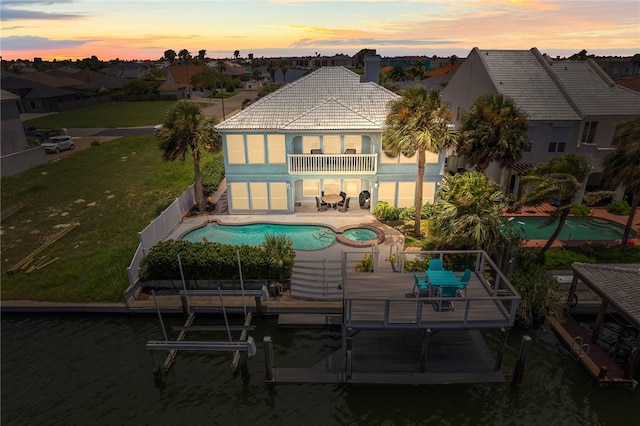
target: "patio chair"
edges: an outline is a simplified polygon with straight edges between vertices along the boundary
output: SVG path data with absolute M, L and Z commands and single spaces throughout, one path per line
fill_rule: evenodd
M 311 149 L 310 153 L 313 154 L 318 154 L 318 155 L 323 153 L 321 149 Z
M 327 209 L 328 208 L 326 203 L 323 204 L 320 199 L 320 198 L 316 196 L 316 198 L 315 196 L 317 209 L 319 211 L 326 211 Z
M 436 270 L 439 271 L 443 270 L 443 263 L 441 259 L 430 259 L 429 262 L 429 270 L 436 271 Z
M 455 274 L 457 278 L 460 283 L 458 287 L 460 291 L 461 295 L 464 295 L 466 288 L 466 287 L 469 282 L 471 278 L 472 274 L 471 270 L 467 268 L 462 274 Z
M 443 298 L 454 298 L 458 296 L 458 292 L 459 290 L 458 286 L 438 286 L 437 291 L 437 296 Z M 455 310 L 455 302 L 452 300 L 445 300 L 441 299 L 436 301 L 435 305 L 437 310 L 441 311 L 445 309 Z
M 426 275 L 419 276 L 414 270 L 413 274 L 414 278 L 414 292 L 416 289 L 418 293 L 418 297 L 423 296 L 430 296 L 429 285 L 428 279 L 427 279 Z
M 356 150 L 353 148 L 349 148 L 345 149 L 344 155 L 345 154 L 356 154 Z
M 342 205 L 339 203 L 338 202 L 339 208 L 337 209 L 341 212 L 345 212 L 349 209 L 349 205 L 350 197 L 347 197 L 345 201 Z

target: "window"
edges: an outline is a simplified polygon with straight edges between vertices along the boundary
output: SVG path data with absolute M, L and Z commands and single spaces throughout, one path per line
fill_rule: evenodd
M 229 164 L 245 164 L 246 162 L 243 135 L 226 135 L 226 150 Z
M 564 142 L 549 142 L 548 152 L 565 152 L 566 143 Z
M 255 164 L 264 164 L 265 160 L 265 154 L 264 135 L 247 135 L 247 145 L 248 163 Z
M 268 153 L 269 163 L 273 164 L 275 163 L 279 163 L 281 164 L 286 162 L 285 145 L 285 139 L 284 135 L 271 135 L 267 135 Z
M 581 142 L 584 143 L 594 143 L 595 135 L 598 122 L 594 121 L 586 121 L 585 124 L 582 136 Z

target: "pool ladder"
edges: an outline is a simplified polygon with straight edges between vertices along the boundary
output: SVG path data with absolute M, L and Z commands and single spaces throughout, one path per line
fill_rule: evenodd
M 583 343 L 583 338 L 580 336 L 576 336 L 573 340 L 570 350 L 571 355 L 575 357 L 577 361 L 584 352 L 588 356 L 590 353 L 590 345 L 586 343 Z

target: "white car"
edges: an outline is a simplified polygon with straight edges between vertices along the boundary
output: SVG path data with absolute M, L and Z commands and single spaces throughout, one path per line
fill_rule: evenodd
M 70 136 L 54 136 L 45 140 L 41 145 L 47 153 L 58 153 L 64 150 L 73 150 L 75 146 Z
M 155 126 L 154 127 L 154 132 L 158 132 L 162 130 L 164 128 L 164 124 L 159 124 Z

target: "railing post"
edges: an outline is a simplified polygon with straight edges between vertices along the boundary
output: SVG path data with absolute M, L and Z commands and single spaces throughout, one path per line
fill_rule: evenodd
M 263 340 L 265 351 L 265 371 L 266 381 L 270 382 L 273 381 L 273 343 L 270 336 L 265 336 Z
M 516 363 L 515 369 L 512 382 L 515 384 L 519 384 L 522 381 L 526 359 L 531 345 L 532 340 L 529 336 L 525 335 L 522 339 L 519 357 Z

